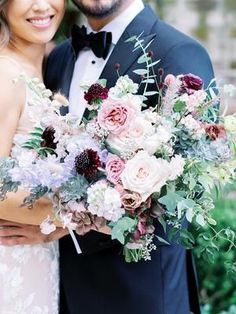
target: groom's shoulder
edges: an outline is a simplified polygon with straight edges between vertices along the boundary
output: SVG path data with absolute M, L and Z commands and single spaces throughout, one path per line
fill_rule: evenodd
M 150 47 L 150 48 L 154 49 L 160 59 L 164 58 L 168 55 L 177 52 L 179 53 L 185 51 L 193 49 L 196 54 L 203 54 L 207 55 L 205 48 L 195 39 L 179 30 L 167 22 L 161 19 L 152 9 L 148 4 L 144 9 L 135 19 L 132 26 L 132 30 L 138 29 L 140 33 L 143 29 L 147 35 L 154 35 L 155 39 Z
M 177 29 L 173 26 L 166 22 L 158 18 L 156 23 L 154 27 L 154 31 L 156 34 L 156 45 L 158 50 L 159 50 L 163 57 L 167 54 L 173 49 L 174 50 L 179 47 L 185 47 L 189 46 L 193 47 L 198 51 L 202 51 L 206 52 L 204 47 L 195 39 L 188 35 Z

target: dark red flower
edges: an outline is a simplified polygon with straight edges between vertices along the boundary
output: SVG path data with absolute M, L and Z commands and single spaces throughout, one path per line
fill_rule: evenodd
M 164 69 L 163 68 L 159 68 L 158 72 L 159 76 L 163 76 L 164 74 Z
M 203 80 L 199 77 L 190 73 L 188 74 L 186 74 L 181 77 L 182 83 L 183 81 L 183 87 L 182 85 L 183 90 L 189 94 L 192 94 L 194 91 L 201 90 L 203 86 Z
M 41 147 L 45 147 L 53 149 L 56 149 L 57 145 L 58 144 L 54 142 L 55 140 L 55 129 L 53 127 L 49 126 L 44 131 L 42 135 L 42 138 Z
M 153 233 L 155 229 L 151 222 L 150 222 L 149 218 L 149 214 L 142 213 L 138 218 L 139 222 L 138 220 L 137 228 L 135 231 L 132 235 L 133 239 L 136 241 L 138 241 L 143 235 L 147 234 L 151 234 Z
M 222 138 L 225 139 L 226 137 L 226 132 L 224 126 L 225 125 L 217 124 L 203 124 L 203 126 L 207 135 L 210 139 L 214 141 L 215 140 L 218 138 Z
M 118 71 L 120 70 L 120 65 L 121 64 L 117 63 L 115 65 L 115 70 Z
M 147 54 L 149 56 L 147 57 L 153 58 L 154 54 L 152 50 L 149 50 Z
M 77 173 L 83 175 L 88 179 L 92 179 L 97 173 L 99 167 L 101 167 L 101 162 L 97 152 L 91 149 L 86 149 L 79 155 L 75 158 L 75 166 Z
M 88 103 L 90 105 L 94 103 L 94 102 L 96 103 L 107 98 L 108 96 L 108 89 L 97 83 L 91 85 L 87 92 L 85 93 L 84 98 Z

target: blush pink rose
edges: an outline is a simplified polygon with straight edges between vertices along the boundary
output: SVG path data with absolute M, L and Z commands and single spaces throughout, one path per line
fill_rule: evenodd
M 125 167 L 125 165 L 124 161 L 117 156 L 109 153 L 106 164 L 107 178 L 109 181 L 116 185 L 119 181 L 120 179 L 120 175 Z
M 142 202 L 142 199 L 139 193 L 134 192 L 124 191 L 124 192 L 121 196 L 121 200 L 122 204 L 125 209 L 125 210 L 129 211 L 133 211 L 138 208 L 139 208 Z
M 128 128 L 135 115 L 135 109 L 132 103 L 128 100 L 106 100 L 102 105 L 98 113 L 97 119 L 100 126 L 101 127 L 108 130 L 109 131 L 114 134 L 117 134 L 124 130 Z

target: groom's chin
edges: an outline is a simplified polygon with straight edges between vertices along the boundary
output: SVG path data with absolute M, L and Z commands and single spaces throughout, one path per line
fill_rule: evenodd
M 124 1 L 125 0 L 72 0 L 72 1 L 79 9 L 82 13 L 88 17 L 91 17 L 99 19 L 107 17 L 118 11 L 119 9 Z

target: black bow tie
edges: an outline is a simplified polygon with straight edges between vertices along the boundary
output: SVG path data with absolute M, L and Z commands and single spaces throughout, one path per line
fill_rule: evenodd
M 112 41 L 112 33 L 103 31 L 96 33 L 91 32 L 90 34 L 87 34 L 87 30 L 85 26 L 80 27 L 77 25 L 73 25 L 71 33 L 72 39 L 72 45 L 74 49 L 77 58 L 78 53 L 84 48 L 86 47 L 90 48 L 97 57 L 100 58 L 106 59 L 107 56 L 109 52 Z

